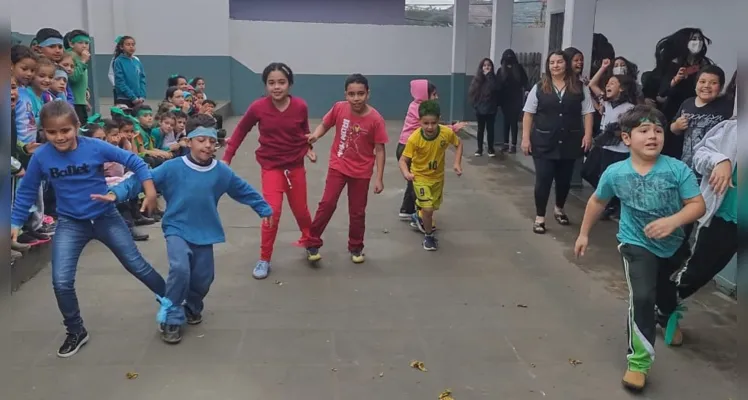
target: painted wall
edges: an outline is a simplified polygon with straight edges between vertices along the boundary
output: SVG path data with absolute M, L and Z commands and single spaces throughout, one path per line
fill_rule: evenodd
M 230 0 L 229 6 L 230 18 L 236 20 L 259 21 L 311 22 L 324 23 L 352 23 L 394 25 L 405 25 L 405 0 L 253 0 Z
M 40 27 L 51 26 L 63 32 L 83 26 L 94 37 L 96 48 L 94 71 L 96 85 L 100 96 L 109 96 L 111 86 L 107 74 L 116 36 L 128 33 L 137 39 L 137 54 L 145 66 L 148 79 L 148 98 L 163 98 L 167 76 L 178 73 L 191 77 L 199 75 L 206 79 L 208 96 L 216 99 L 231 100 L 234 112 L 243 112 L 251 101 L 263 93 L 259 74 L 268 63 L 275 61 L 287 62 L 298 76 L 294 92 L 308 100 L 312 117 L 319 117 L 337 100 L 342 98 L 344 77 L 350 73 L 359 72 L 371 77 L 372 103 L 388 118 L 401 118 L 410 100 L 409 83 L 414 78 L 428 78 L 438 86 L 444 108 L 449 104 L 452 28 L 399 25 L 333 24 L 248 21 L 229 20 L 229 0 L 181 0 L 177 6 L 175 0 L 66 0 L 75 6 L 59 8 L 54 0 L 14 0 L 11 18 L 13 32 L 33 35 Z M 488 55 L 490 46 L 490 28 L 470 27 L 467 46 L 468 75 L 473 73 L 480 59 Z M 542 28 L 515 27 L 513 33 L 513 48 L 517 51 L 538 51 L 543 40 Z M 197 15 L 207 29 L 175 29 L 165 21 L 164 14 L 181 21 L 193 20 Z M 52 7 L 61 13 L 52 18 L 46 13 L 33 15 L 25 10 L 43 10 Z M 274 40 L 258 40 L 270 37 Z

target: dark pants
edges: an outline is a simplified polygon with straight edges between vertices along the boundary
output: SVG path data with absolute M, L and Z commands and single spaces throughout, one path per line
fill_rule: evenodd
M 513 107 L 507 108 L 502 107 L 503 116 L 504 138 L 504 144 L 506 145 L 510 144 L 510 137 L 511 139 L 511 145 L 517 146 L 519 121 L 521 110 Z
M 609 150 L 603 148 L 601 156 L 601 174 L 611 165 L 617 162 L 625 160 L 629 157 L 629 153 L 622 153 Z M 620 200 L 615 196 L 610 199 L 607 205 L 607 208 L 619 209 L 620 205 Z
M 534 157 L 535 173 L 536 171 L 534 197 L 535 195 L 536 216 L 541 217 L 545 217 L 548 202 L 552 186 L 555 180 L 555 193 L 556 195 L 555 204 L 559 209 L 563 209 L 571 187 L 571 182 L 574 171 L 576 159 L 549 159 Z
M 81 125 L 85 125 L 87 122 L 88 116 L 88 112 L 87 107 L 84 103 L 84 105 L 77 104 L 73 106 L 75 107 L 74 108 L 77 116 Z
M 496 113 L 490 114 L 477 114 L 477 145 L 478 143 L 477 152 L 483 152 L 484 130 L 487 134 L 487 147 L 489 151 L 493 151 L 494 147 L 494 138 L 495 126 Z
M 730 261 L 736 255 L 738 243 L 737 225 L 715 216 L 711 221 L 709 226 L 698 229 L 693 254 L 678 277 L 678 293 L 681 299 L 688 298 L 714 278 Z
M 223 120 L 222 115 L 215 114 L 213 116 L 216 121 L 216 129 L 219 130 L 223 129 Z
M 400 213 L 409 214 L 413 214 L 416 212 L 415 205 L 416 198 L 414 189 L 412 181 L 407 181 L 407 185 L 404 193 L 402 203 L 400 209 Z M 399 143 L 396 150 L 396 157 L 398 161 L 399 161 L 406 144 Z
M 165 323 L 169 325 L 183 325 L 186 321 L 185 306 L 191 314 L 198 315 L 203 311 L 204 305 L 203 301 L 207 294 L 214 280 L 215 272 L 213 245 L 194 245 L 177 236 L 166 236 L 166 242 L 167 254 L 169 262 L 169 271 L 167 280 L 165 297 L 169 299 L 171 305 L 166 311 L 166 318 Z
M 668 258 L 660 258 L 645 248 L 628 244 L 621 244 L 619 247 L 629 290 L 629 306 L 627 322 L 628 344 L 628 365 L 630 370 L 647 373 L 654 359 L 654 348 L 658 318 L 663 327 L 667 320 L 677 307 L 677 290 L 675 282 L 670 279 L 671 275 L 678 269 L 682 260 L 676 256 Z
M 115 208 L 92 220 L 79 220 L 60 216 L 52 244 L 52 278 L 54 291 L 59 308 L 63 316 L 63 321 L 69 333 L 80 333 L 83 329 L 83 322 L 75 289 L 75 279 L 79 258 L 86 244 L 94 238 L 104 244 L 127 270 L 150 289 L 156 295 L 163 296 L 165 291 L 165 283 L 162 277 L 143 257 L 138 249 L 126 224 Z

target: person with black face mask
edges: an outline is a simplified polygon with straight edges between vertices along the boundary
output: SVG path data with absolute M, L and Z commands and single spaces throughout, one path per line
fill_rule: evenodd
M 518 124 L 524 102 L 524 93 L 529 90 L 529 81 L 525 70 L 519 62 L 515 52 L 510 49 L 506 49 L 502 55 L 500 68 L 496 75 L 499 89 L 499 104 L 503 113 L 504 151 L 511 153 L 516 153 L 516 149 L 518 136 Z
M 683 101 L 693 96 L 695 91 L 698 72 L 705 66 L 714 64 L 706 55 L 707 51 L 707 45 L 712 43 L 699 28 L 683 28 L 658 42 L 656 49 L 656 66 L 654 71 L 657 75 L 661 74 L 658 96 L 665 99 L 661 109 L 668 121 L 672 122 Z M 683 137 L 666 130 L 665 141 L 662 154 L 680 159 L 682 155 Z

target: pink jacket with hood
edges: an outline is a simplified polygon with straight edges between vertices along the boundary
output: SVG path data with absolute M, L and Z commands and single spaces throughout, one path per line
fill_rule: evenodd
M 406 144 L 409 137 L 416 129 L 420 127 L 420 120 L 418 112 L 419 105 L 424 101 L 428 100 L 429 95 L 428 92 L 428 80 L 424 79 L 417 79 L 410 82 L 410 92 L 413 99 L 408 108 L 399 140 L 399 144 Z

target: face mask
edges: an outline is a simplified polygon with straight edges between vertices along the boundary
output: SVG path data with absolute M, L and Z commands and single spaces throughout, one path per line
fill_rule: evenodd
M 694 39 L 689 41 L 688 46 L 689 51 L 693 54 L 698 54 L 702 49 L 703 43 L 699 40 Z
M 619 67 L 614 67 L 612 71 L 613 71 L 613 75 L 625 75 L 627 72 L 627 70 L 625 66 L 617 66 Z

